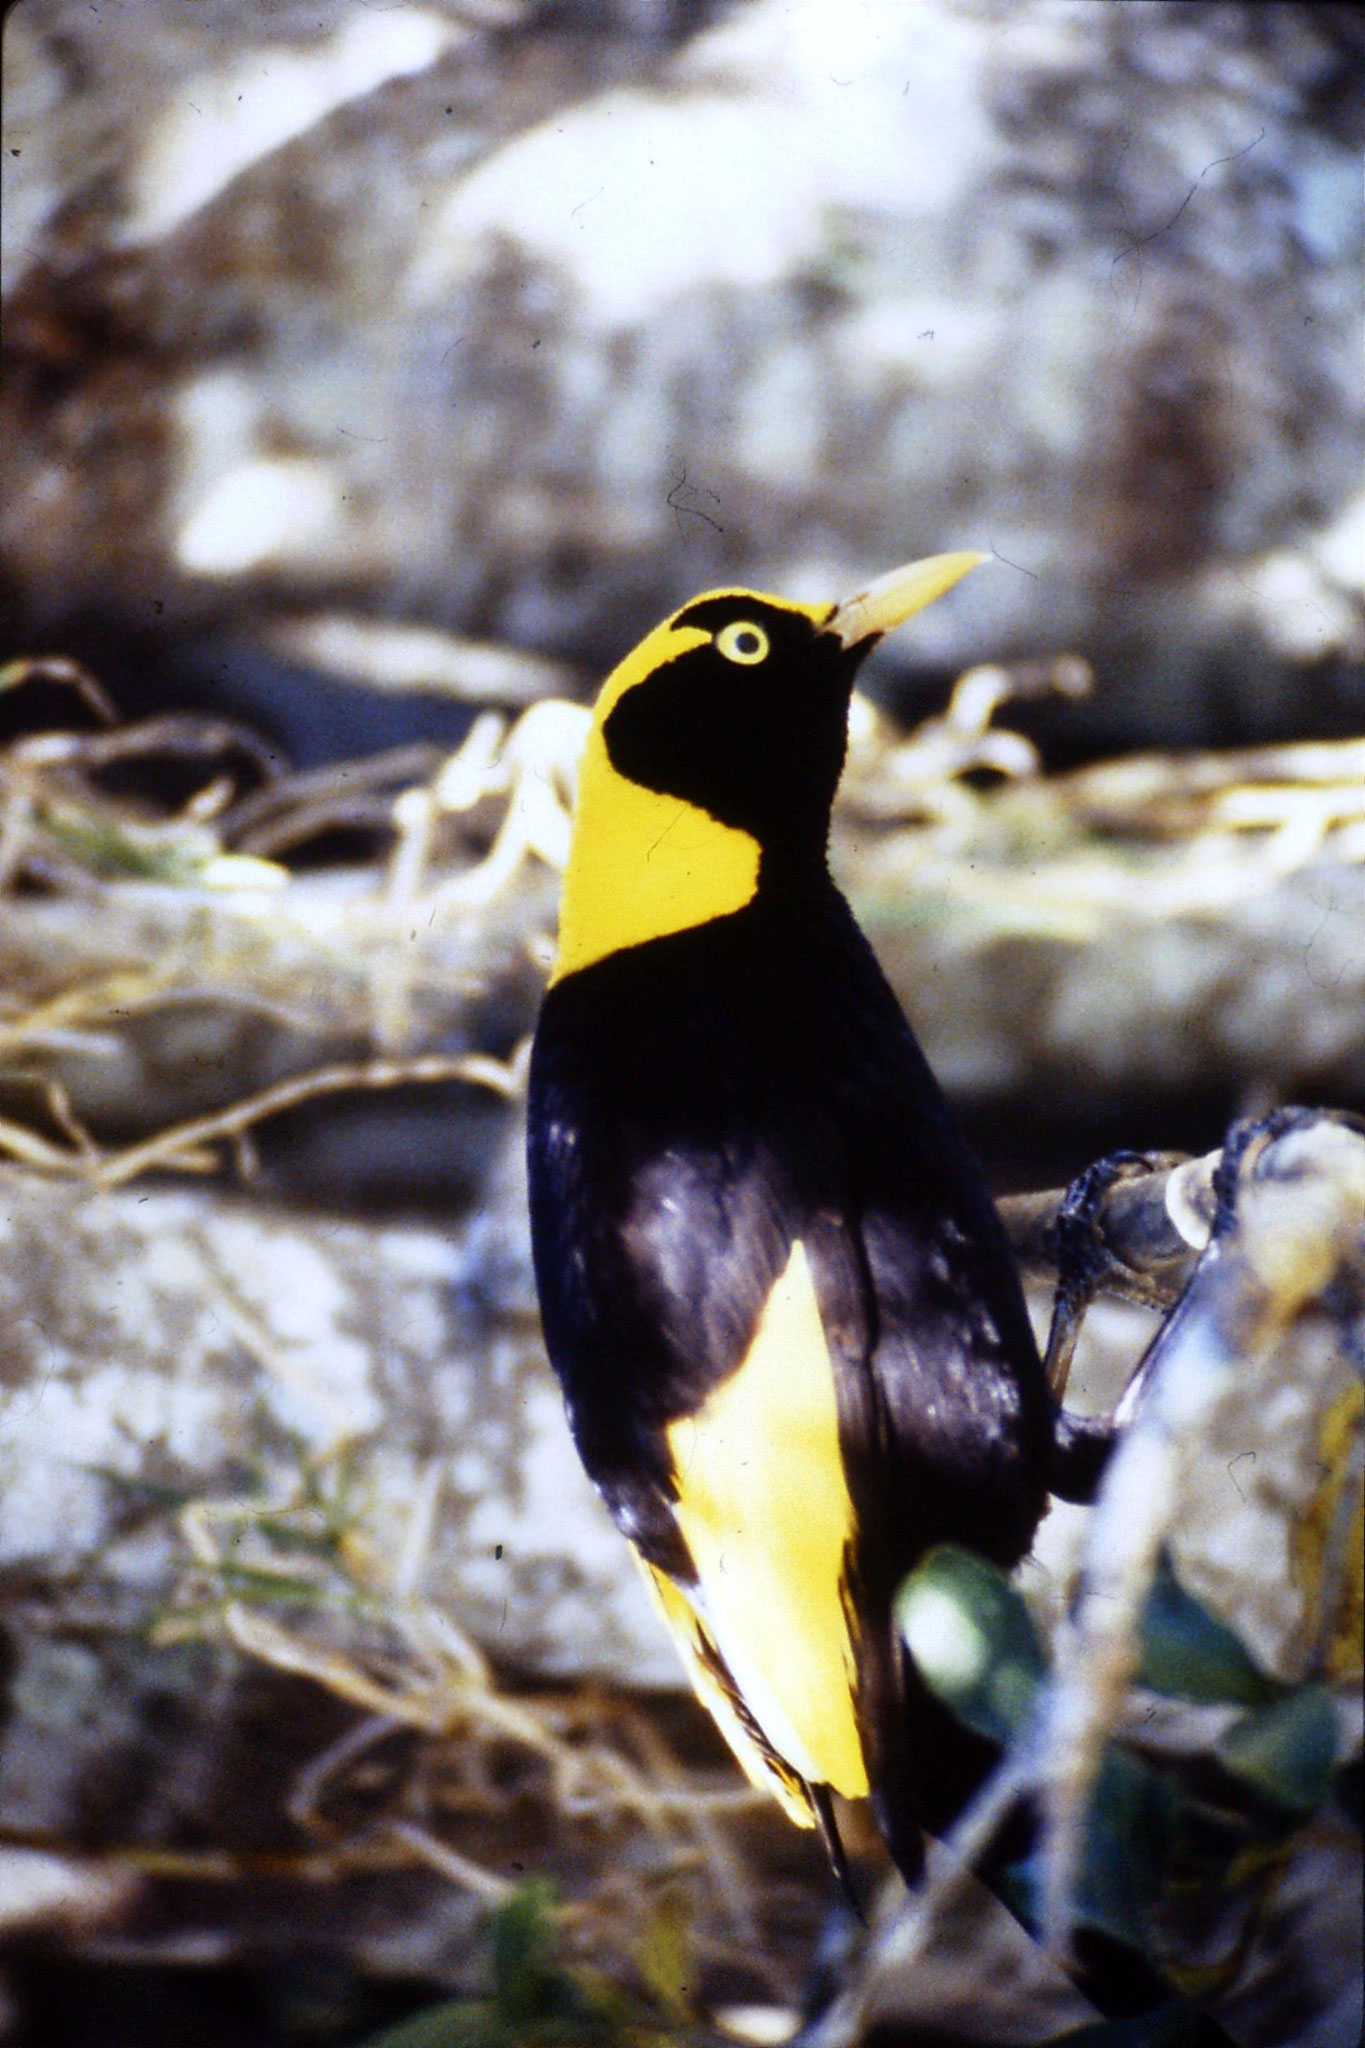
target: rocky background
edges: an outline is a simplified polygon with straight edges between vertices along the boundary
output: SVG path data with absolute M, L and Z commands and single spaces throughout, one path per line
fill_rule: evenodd
M 1213 1147 L 1231 1117 L 1290 1099 L 1365 1109 L 1365 515 L 1360 354 L 1365 45 L 1353 8 L 1040 0 L 261 1 L 21 0 L 4 21 L 0 771 L 0 2028 L 20 2043 L 354 2044 L 446 1993 L 463 2001 L 429 2041 L 779 2039 L 796 2024 L 827 1894 L 813 1847 L 745 1793 L 687 1701 L 633 1573 L 574 1462 L 534 1319 L 520 1185 L 522 1055 L 547 961 L 582 712 L 598 676 L 669 605 L 718 580 L 830 598 L 908 555 L 976 544 L 1000 557 L 879 653 L 858 706 L 832 851 L 837 869 L 1000 1188 L 1053 1187 L 1111 1145 Z M 1181 1571 L 1259 1658 L 1277 1712 L 1321 1711 L 1358 1669 L 1358 1262 L 1350 1149 L 1313 1283 L 1205 1432 L 1173 1495 Z M 941 1923 L 931 1963 L 879 1947 L 829 2022 L 829 2040 L 1057 2038 L 1095 2012 L 979 1899 Z M 1356 2040 L 1354 1936 L 1309 1907 L 1357 1891 L 1359 1842 L 1321 1786 L 1250 1965 L 1221 1986 L 1220 2021 L 1245 2048 Z M 1097 1311 L 1071 1390 L 1091 1410 L 1115 1399 L 1168 1297 Z M 1025 1592 L 1055 1630 L 1088 1518 L 1055 1510 Z M 1358 1777 L 1359 1724 L 1340 1706 L 1340 1761 Z M 1225 1726 L 1168 1739 L 1204 1759 Z M 1187 1974 L 1227 1942 L 1196 1929 Z
M 1361 33 L 1350 7 L 881 1 L 865 6 L 652 0 L 194 7 L 167 0 L 26 0 L 6 21 L 4 592 L 25 651 L 103 649 L 148 692 L 184 688 L 276 718 L 271 629 L 317 605 L 430 625 L 563 660 L 587 683 L 670 604 L 733 577 L 811 597 L 843 592 L 876 567 L 948 546 L 991 547 L 1003 566 L 882 661 L 887 691 L 991 657 L 1079 652 L 1102 678 L 1093 703 L 1061 720 L 1068 749 L 1346 732 L 1359 729 Z M 341 745 L 297 709 L 294 760 Z

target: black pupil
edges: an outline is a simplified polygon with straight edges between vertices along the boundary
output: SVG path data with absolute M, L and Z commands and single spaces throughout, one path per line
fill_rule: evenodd
M 746 655 L 755 653 L 759 650 L 760 642 L 758 634 L 750 629 L 736 634 L 734 643 L 737 652 Z

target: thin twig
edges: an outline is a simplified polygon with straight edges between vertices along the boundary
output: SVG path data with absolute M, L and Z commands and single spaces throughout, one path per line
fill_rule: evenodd
M 123 1186 L 150 1170 L 177 1164 L 183 1156 L 218 1140 L 233 1138 L 270 1115 L 323 1095 L 347 1090 L 382 1089 L 408 1084 L 460 1081 L 486 1087 L 510 1100 L 518 1099 L 523 1089 L 528 1048 L 520 1048 L 507 1063 L 483 1054 L 450 1055 L 428 1054 L 408 1058 L 339 1063 L 273 1085 L 222 1110 L 177 1124 L 119 1153 L 101 1155 L 92 1147 L 63 1151 L 0 1118 L 0 1143 L 30 1163 L 51 1171 L 84 1176 L 105 1189 Z

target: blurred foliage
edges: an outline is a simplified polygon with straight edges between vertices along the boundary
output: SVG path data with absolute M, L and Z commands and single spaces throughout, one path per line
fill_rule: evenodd
M 675 1918 L 667 1913 L 647 1937 L 639 1962 L 646 1995 L 627 1993 L 598 1972 L 566 1961 L 562 1955 L 553 1888 L 541 1882 L 520 1887 L 488 1917 L 487 1936 L 491 1992 L 485 1999 L 444 2001 L 366 2040 L 360 2048 L 667 2048 L 692 2038 L 676 1965 L 680 1959 Z
M 1235 1633 L 1183 1588 L 1164 1554 L 1141 1618 L 1141 1654 L 1131 1712 L 1107 1748 L 1088 1808 L 1075 1905 L 1076 1922 L 1128 1947 L 1191 1999 L 1232 1980 L 1300 1831 L 1329 1807 L 1344 1815 L 1349 1800 L 1334 1797 L 1352 1767 L 1338 1768 L 1339 1718 L 1331 1687 L 1315 1678 L 1291 1685 L 1265 1675 Z M 1022 1756 L 1035 1738 L 1049 1663 L 1022 1597 L 992 1564 L 951 1546 L 940 1546 L 925 1558 L 901 1589 L 897 1617 L 926 1683 L 967 1727 Z M 1068 2042 L 1101 2048 L 1169 2048 L 1199 2040 L 1194 2009 L 1181 1999 L 1169 2009 L 1068 2036 Z M 1039 1853 L 1035 1845 L 1022 1860 L 989 1872 L 996 1888 L 1033 1932 L 1040 1926 Z M 1162 1714 L 1162 1746 L 1144 1747 L 1142 1727 Z M 1173 1741 L 1171 1708 L 1188 1709 L 1189 1735 Z M 1203 1934 L 1216 1918 L 1218 1954 L 1206 1953 Z
M 1058 2038 L 1050 2048 L 1214 2048 L 1207 2022 L 1201 2014 L 1186 2002 L 1180 2001 L 1152 2012 L 1085 2026 Z
M 1262 1705 L 1276 1697 L 1273 1686 L 1256 1665 L 1236 1634 L 1185 1591 L 1164 1554 L 1141 1618 L 1140 1682 L 1157 1692 L 1176 1699 L 1202 1703 L 1231 1702 L 1250 1707 Z

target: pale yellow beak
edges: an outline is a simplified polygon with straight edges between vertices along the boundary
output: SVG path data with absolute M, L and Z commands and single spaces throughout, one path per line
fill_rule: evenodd
M 876 579 L 837 606 L 823 629 L 834 633 L 848 650 L 889 632 L 947 592 L 973 568 L 990 557 L 974 550 L 935 555 L 897 568 Z

